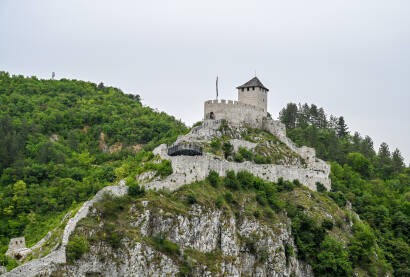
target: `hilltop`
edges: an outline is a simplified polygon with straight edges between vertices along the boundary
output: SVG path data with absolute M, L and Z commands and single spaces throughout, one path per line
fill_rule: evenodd
M 253 125 L 214 119 L 224 114 L 223 106 L 238 109 L 239 105 L 252 114 L 253 109 L 249 104 L 206 102 L 205 120 L 189 130 L 180 122 L 163 113 L 157 113 L 141 104 L 138 96 L 126 95 L 117 89 L 75 80 L 40 80 L 2 73 L 0 87 L 2 135 L 3 154 L 0 192 L 3 198 L 0 217 L 3 253 L 10 238 L 24 235 L 30 247 L 44 236 L 44 240 L 19 257 L 9 258 L 2 256 L 1 263 L 10 269 L 20 263 L 10 276 L 41 274 L 55 276 L 177 275 L 186 276 L 244 275 L 279 276 L 370 276 L 406 276 L 409 272 L 409 195 L 410 171 L 405 166 L 398 150 L 391 153 L 385 143 L 376 155 L 370 137 L 363 138 L 357 133 L 350 135 L 343 117 L 328 119 L 323 110 L 315 106 L 290 104 L 280 112 L 280 122 L 265 116 L 267 110 L 259 109 L 258 116 L 251 118 Z M 201 155 L 193 156 L 180 155 L 171 156 L 168 148 L 172 146 L 194 145 L 201 148 Z M 262 93 L 267 90 L 259 81 Z

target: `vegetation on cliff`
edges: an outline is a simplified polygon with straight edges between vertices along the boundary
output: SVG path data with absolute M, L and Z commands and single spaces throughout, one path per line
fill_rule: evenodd
M 194 206 L 200 206 L 208 214 L 218 210 L 222 212 L 222 218 L 234 218 L 236 222 L 257 221 L 275 231 L 280 224 L 287 224 L 289 217 L 291 221 L 291 227 L 297 248 L 293 248 L 289 243 L 285 247 L 285 258 L 295 257 L 310 263 L 316 276 L 351 276 L 353 270 L 367 276 L 381 276 L 391 269 L 376 242 L 373 230 L 365 223 L 357 220 L 348 209 L 339 207 L 327 193 L 313 192 L 296 181 L 292 182 L 280 180 L 276 183 L 264 181 L 245 171 L 237 173 L 229 172 L 226 177 L 222 178 L 212 170 L 206 180 L 187 185 L 174 192 L 161 191 L 133 192 L 128 197 L 116 198 L 107 195 L 105 199 L 95 205 L 95 211 L 92 216 L 82 220 L 72 236 L 72 245 L 76 246 L 67 250 L 68 256 L 76 258 L 71 260 L 72 264 L 88 251 L 86 245 L 94 245 L 97 252 L 103 241 L 114 249 L 123 248 L 122 241 L 127 243 L 135 241 L 150 246 L 173 260 L 179 267 L 181 276 L 189 276 L 194 269 L 203 266 L 214 275 L 220 274 L 221 261 L 229 262 L 232 257 L 222 255 L 220 245 L 211 251 L 206 253 L 172 242 L 169 236 L 176 227 L 169 226 L 169 233 L 161 231 L 145 234 L 146 230 L 142 232 L 137 225 L 130 222 L 143 215 L 148 208 L 151 218 L 161 218 L 165 212 L 168 224 L 172 224 L 170 218 L 178 218 L 182 216 L 191 216 L 190 211 L 195 210 Z M 258 247 L 262 238 L 255 234 L 245 237 L 239 236 L 242 251 L 251 254 L 262 265 L 267 258 L 266 249 Z M 144 226 L 150 223 L 139 222 Z
M 332 189 L 329 195 L 341 206 L 345 206 L 347 200 L 351 203 L 354 211 L 370 226 L 374 237 L 367 236 L 361 240 L 357 240 L 353 244 L 364 246 L 373 240 L 379 245 L 386 259 L 394 269 L 394 276 L 410 276 L 410 248 L 409 244 L 410 216 L 410 169 L 404 165 L 400 152 L 397 148 L 391 153 L 386 143 L 381 144 L 377 153 L 374 149 L 373 142 L 369 135 L 363 138 L 357 131 L 352 135 L 348 132 L 348 128 L 343 117 L 326 116 L 324 109 L 313 105 L 298 105 L 291 103 L 280 112 L 280 119 L 286 125 L 288 136 L 299 145 L 305 145 L 315 148 L 319 158 L 331 162 L 332 170 L 331 176 L 332 184 Z M 359 252 L 354 255 L 354 262 L 370 268 L 370 259 L 362 258 L 364 253 Z
M 138 95 L 125 94 L 119 89 L 82 81 L 62 79 L 58 80 L 40 80 L 35 77 L 11 76 L 5 72 L 0 72 L 0 199 L 0 263 L 7 264 L 6 258 L 2 254 L 6 251 L 9 239 L 18 236 L 25 236 L 29 246 L 41 239 L 45 234 L 58 224 L 68 209 L 86 200 L 107 184 L 111 184 L 126 171 L 124 164 L 129 160 L 135 160 L 161 143 L 171 143 L 180 134 L 188 130 L 183 123 L 164 113 L 160 113 L 142 105 Z M 122 144 L 121 151 L 110 154 L 102 151 L 105 145 L 109 146 L 115 144 Z M 160 174 L 165 174 L 167 169 L 165 165 L 160 168 Z M 139 150 L 144 149 L 136 155 L 134 149 Z M 105 135 L 101 142 L 101 133 Z

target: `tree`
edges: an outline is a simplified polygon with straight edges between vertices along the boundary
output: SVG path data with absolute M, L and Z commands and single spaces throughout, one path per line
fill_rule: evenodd
M 338 276 L 351 276 L 352 269 L 351 264 L 349 260 L 348 252 L 344 248 L 342 243 L 337 241 L 330 236 L 326 236 L 324 240 L 320 245 L 319 251 L 317 255 L 317 262 L 312 266 L 317 276 L 327 276 L 331 277 Z
M 296 123 L 298 110 L 297 105 L 293 103 L 288 103 L 286 107 L 281 110 L 279 114 L 279 118 L 282 123 L 285 124 L 286 128 L 291 129 L 295 128 L 296 127 Z
M 338 118 L 337 127 L 337 133 L 340 138 L 341 138 L 345 137 L 348 133 L 348 128 L 346 124 L 343 116 L 342 116 Z
M 365 136 L 361 143 L 360 152 L 367 158 L 373 158 L 375 154 L 373 141 L 369 136 Z
M 400 172 L 403 170 L 404 166 L 404 160 L 402 156 L 401 155 L 400 150 L 396 148 L 393 153 L 392 156 L 392 163 L 393 171 L 396 172 Z
M 347 162 L 350 167 L 355 171 L 359 173 L 364 177 L 368 177 L 370 176 L 371 168 L 371 164 L 369 160 L 360 153 L 354 152 L 347 154 Z
M 393 170 L 392 163 L 391 154 L 389 150 L 389 145 L 388 147 L 387 143 L 383 142 L 380 146 L 377 157 L 378 159 L 378 169 L 380 177 L 385 178 L 387 178 L 392 174 Z
M 13 197 L 12 199 L 14 203 L 14 210 L 17 212 L 23 212 L 27 210 L 28 208 L 29 200 L 27 194 L 27 186 L 25 182 L 21 180 L 20 180 L 13 185 Z

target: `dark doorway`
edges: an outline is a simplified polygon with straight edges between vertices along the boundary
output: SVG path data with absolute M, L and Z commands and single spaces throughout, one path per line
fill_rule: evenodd
M 210 112 L 209 117 L 211 119 L 215 119 L 215 116 L 213 112 Z

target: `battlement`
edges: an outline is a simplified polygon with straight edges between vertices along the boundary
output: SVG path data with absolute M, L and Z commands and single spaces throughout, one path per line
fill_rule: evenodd
M 254 111 L 259 111 L 263 112 L 263 108 L 261 108 L 257 106 L 240 102 L 239 101 L 231 100 L 227 100 L 221 99 L 223 100 L 209 100 L 205 101 L 205 106 L 210 105 L 238 105 L 238 106 L 250 108 L 256 110 Z
M 266 113 L 263 108 L 249 104 L 243 103 L 239 101 L 227 100 L 209 100 L 204 103 L 204 120 L 227 120 L 233 123 L 245 123 L 252 126 L 257 127 L 262 127 L 262 119 L 266 117 Z

